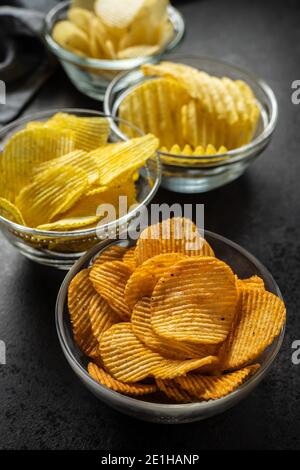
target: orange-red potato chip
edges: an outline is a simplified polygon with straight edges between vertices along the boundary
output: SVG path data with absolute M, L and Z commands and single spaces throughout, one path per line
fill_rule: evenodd
M 206 345 L 190 343 L 180 341 L 165 339 L 154 332 L 151 323 L 150 298 L 145 297 L 136 304 L 133 310 L 131 321 L 133 331 L 137 338 L 145 344 L 149 348 L 167 358 L 172 359 L 180 359 L 180 360 L 201 358 L 214 355 L 217 355 L 218 347 L 214 345 Z M 212 366 L 216 366 L 215 362 Z
M 129 319 L 131 315 L 131 311 L 129 307 L 125 302 L 124 298 L 125 286 L 132 272 L 129 266 L 120 261 L 114 261 L 112 262 L 107 262 L 101 265 L 96 265 L 92 267 L 90 274 L 90 278 L 95 289 L 109 304 L 114 311 L 123 319 Z
M 251 287 L 264 290 L 265 288 L 264 281 L 259 276 L 255 275 L 249 278 L 245 279 L 237 279 L 237 287 L 238 289 Z
M 90 320 L 91 328 L 94 336 L 97 340 L 99 342 L 103 332 L 109 329 L 112 325 L 121 321 L 117 314 L 112 309 L 105 299 L 101 297 L 97 292 L 92 297 L 89 306 L 89 310 L 88 312 Z
M 236 312 L 237 292 L 234 274 L 228 265 L 218 259 L 210 257 L 189 257 L 168 270 L 164 276 L 159 280 L 153 292 L 151 300 L 152 327 L 157 334 L 168 339 L 198 343 L 211 344 L 220 343 L 226 339 Z
M 148 227 L 142 233 L 137 243 L 135 253 L 137 266 L 141 264 L 148 259 L 163 253 L 179 253 L 191 256 L 214 256 L 214 252 L 208 243 L 200 235 L 197 227 L 190 219 L 176 217 Z
M 94 260 L 93 265 L 95 266 L 104 264 L 105 262 L 116 261 L 122 261 L 124 256 L 126 252 L 126 248 L 118 245 L 114 245 L 110 247 L 109 247 L 101 252 L 99 256 Z
M 135 246 L 128 248 L 124 254 L 122 261 L 129 266 L 134 270 L 136 268 L 135 253 Z
M 89 279 L 89 269 L 84 269 L 75 276 L 71 282 L 68 291 L 68 307 L 75 341 L 83 353 L 88 356 L 93 357 L 96 355 L 96 351 L 98 347 L 98 340 L 93 336 L 89 315 L 89 306 L 91 300 L 95 294 L 95 291 Z
M 176 380 L 166 380 L 156 379 L 156 383 L 158 387 L 158 389 L 166 395 L 169 399 L 178 403 L 188 403 L 196 400 L 195 399 L 195 398 L 191 396 L 188 392 L 180 387 L 175 381 Z
M 168 253 L 164 254 L 161 254 L 148 259 L 144 263 L 137 267 L 127 282 L 125 290 L 125 301 L 132 309 L 137 301 L 143 297 L 151 296 L 154 288 L 157 282 L 164 273 L 169 268 L 185 257 L 185 256 L 179 253 Z
M 124 322 L 115 325 L 102 334 L 100 344 L 100 353 L 106 370 L 115 378 L 123 382 L 136 382 L 144 379 L 147 377 L 152 377 L 164 379 L 171 379 L 183 375 L 192 370 L 198 369 L 206 365 L 217 361 L 216 357 L 212 356 L 200 359 L 192 359 L 184 361 L 166 359 L 159 354 L 146 347 L 133 333 L 131 324 Z
M 225 375 L 217 376 L 208 376 L 195 374 L 191 373 L 184 377 L 175 378 L 175 380 L 180 386 L 183 389 L 193 396 L 201 400 L 214 400 L 225 396 L 231 393 L 240 387 L 250 376 L 256 372 L 260 366 L 258 365 L 254 365 Z
M 115 379 L 104 370 L 93 363 L 88 363 L 88 371 L 91 377 L 100 384 L 105 386 L 117 392 L 132 396 L 139 396 L 153 393 L 157 391 L 157 386 L 154 384 L 127 384 L 122 382 Z
M 278 336 L 284 324 L 286 316 L 286 310 L 283 302 L 280 298 L 269 292 L 259 289 L 248 288 L 244 288 L 239 291 L 240 296 L 238 317 L 234 328 L 230 333 L 220 352 L 222 369 L 225 370 L 241 367 L 257 359 L 268 346 L 273 342 L 274 338 Z

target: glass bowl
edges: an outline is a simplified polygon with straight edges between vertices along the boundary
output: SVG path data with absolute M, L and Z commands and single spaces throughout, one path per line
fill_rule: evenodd
M 276 125 L 278 114 L 278 107 L 275 95 L 269 86 L 263 81 L 243 70 L 226 62 L 214 59 L 191 56 L 168 57 L 168 60 L 188 65 L 213 75 L 221 77 L 225 76 L 234 80 L 244 80 L 252 89 L 258 101 L 261 110 L 261 114 L 255 134 L 251 142 L 246 145 L 215 157 L 211 163 L 207 163 L 207 157 L 199 156 L 193 156 L 193 163 L 187 167 L 183 160 L 192 158 L 169 153 L 160 152 L 162 163 L 162 186 L 169 190 L 184 193 L 197 193 L 206 192 L 229 183 L 239 177 L 247 168 L 262 152 L 266 148 L 270 141 Z M 133 88 L 147 80 L 153 80 L 152 76 L 146 78 L 138 67 L 136 70 L 122 74 L 115 78 L 108 87 L 104 101 L 104 111 L 117 117 L 120 105 L 124 99 Z M 164 162 L 166 157 L 172 160 L 172 164 Z M 124 139 L 124 134 L 118 129 L 118 135 Z M 132 84 L 128 88 L 128 83 Z
M 213 401 L 185 404 L 168 404 L 157 401 L 147 401 L 126 396 L 111 390 L 93 380 L 86 371 L 88 360 L 77 347 L 73 339 L 67 304 L 68 285 L 79 271 L 89 266 L 95 257 L 112 245 L 118 245 L 127 247 L 132 246 L 134 241 L 105 241 L 94 247 L 79 260 L 66 277 L 59 292 L 56 307 L 56 324 L 59 340 L 65 356 L 70 366 L 81 381 L 97 398 L 111 407 L 123 413 L 142 420 L 160 423 L 186 423 L 205 419 L 222 412 L 235 405 L 247 396 L 261 381 L 265 377 L 281 346 L 284 335 L 284 328 L 276 339 L 256 362 L 260 362 L 261 368 L 252 376 L 237 390 L 225 397 Z M 257 274 L 264 280 L 266 289 L 282 298 L 279 288 L 268 270 L 251 254 L 235 243 L 219 235 L 206 231 L 205 238 L 210 243 L 218 257 L 228 263 L 239 277 L 246 278 Z
M 0 216 L 0 229 L 3 234 L 14 247 L 18 249 L 21 254 L 34 261 L 41 264 L 67 270 L 80 258 L 85 251 L 99 242 L 105 234 L 111 238 L 113 234 L 125 228 L 153 198 L 159 188 L 161 177 L 161 170 L 160 159 L 157 153 L 140 169 L 135 183 L 137 195 L 137 205 L 130 212 L 118 219 L 107 224 L 93 228 L 69 231 L 43 231 L 22 226 Z M 11 137 L 15 132 L 25 127 L 29 121 L 45 121 L 58 112 L 69 113 L 79 116 L 98 116 L 107 117 L 112 124 L 115 119 L 100 112 L 85 109 L 61 108 L 29 115 L 11 123 L 0 130 L 0 152 L 5 141 Z M 120 141 L 112 129 L 108 141 L 115 142 Z M 134 125 L 135 130 L 142 134 Z M 128 123 L 124 123 L 130 127 L 133 126 Z
M 50 10 L 45 19 L 44 30 L 44 37 L 47 45 L 60 62 L 74 86 L 83 93 L 95 99 L 99 100 L 103 99 L 107 87 L 113 78 L 121 72 L 129 71 L 146 62 L 159 62 L 164 55 L 173 51 L 181 42 L 184 36 L 185 28 L 185 24 L 182 16 L 178 10 L 171 6 L 168 7 L 168 11 L 169 19 L 173 26 L 174 30 L 174 36 L 170 42 L 158 53 L 150 56 L 119 60 L 104 60 L 81 57 L 61 47 L 57 42 L 53 40 L 51 33 L 56 22 L 60 20 L 66 19 L 68 11 L 71 1 L 64 1 Z

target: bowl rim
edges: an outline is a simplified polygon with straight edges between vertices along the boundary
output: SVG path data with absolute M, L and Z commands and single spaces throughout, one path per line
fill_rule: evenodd
M 126 69 L 131 69 L 149 61 L 153 62 L 158 60 L 164 55 L 173 51 L 182 41 L 185 35 L 185 22 L 183 17 L 179 10 L 169 4 L 168 9 L 168 16 L 174 27 L 175 22 L 178 26 L 177 32 L 175 28 L 174 28 L 175 36 L 156 54 L 134 58 L 126 59 L 97 59 L 86 57 L 81 57 L 62 47 L 52 38 L 52 18 L 60 11 L 61 11 L 71 4 L 70 0 L 66 0 L 52 8 L 46 15 L 44 21 L 43 35 L 47 45 L 53 53 L 63 60 L 70 62 L 79 66 L 87 66 L 107 70 L 115 70 L 120 71 Z
M 67 361 L 80 380 L 87 386 L 91 388 L 97 387 L 101 393 L 103 397 L 113 400 L 114 404 L 127 406 L 142 411 L 161 412 L 172 411 L 211 410 L 218 409 L 220 405 L 233 402 L 249 388 L 250 389 L 260 382 L 272 365 L 281 348 L 285 334 L 286 322 L 283 326 L 279 335 L 274 339 L 272 344 L 274 348 L 270 356 L 253 375 L 236 390 L 224 397 L 214 400 L 202 402 L 182 404 L 174 404 L 149 402 L 122 394 L 110 389 L 94 380 L 88 373 L 86 369 L 79 363 L 72 353 L 67 341 L 64 328 L 64 309 L 67 298 L 68 287 L 71 281 L 81 268 L 97 254 L 106 249 L 110 246 L 124 240 L 113 239 L 115 240 L 107 240 L 93 247 L 78 260 L 66 276 L 60 288 L 57 298 L 55 310 L 55 321 L 58 338 L 65 357 Z M 283 300 L 281 292 L 274 278 L 267 268 L 253 255 L 248 251 L 236 243 L 227 238 L 213 232 L 205 230 L 205 234 L 234 248 L 256 265 L 265 277 L 271 282 L 278 297 Z
M 225 153 L 213 156 L 214 159 L 224 159 L 222 161 L 209 164 L 207 161 L 208 156 L 202 156 L 178 155 L 167 152 L 158 151 L 161 156 L 174 159 L 178 161 L 178 167 L 180 167 L 179 163 L 184 159 L 192 159 L 197 161 L 196 165 L 183 166 L 186 168 L 200 168 L 199 164 L 204 163 L 200 167 L 207 169 L 225 166 L 240 162 L 248 159 L 252 157 L 252 153 L 260 149 L 263 144 L 271 137 L 275 129 L 278 119 L 278 103 L 274 92 L 270 86 L 266 81 L 260 78 L 251 72 L 224 60 L 206 56 L 198 56 L 194 54 L 177 54 L 169 58 L 169 61 L 177 63 L 186 60 L 192 60 L 219 65 L 229 68 L 238 73 L 245 76 L 259 87 L 267 99 L 270 110 L 270 116 L 267 123 L 264 127 L 261 133 L 247 144 L 235 149 L 230 150 Z M 128 79 L 130 75 L 140 71 L 139 65 L 135 69 L 118 74 L 110 83 L 107 88 L 104 99 L 104 111 L 114 116 L 114 111 L 110 103 L 112 95 L 114 91 L 124 79 Z M 118 129 L 114 129 L 121 139 L 126 136 Z M 173 164 L 162 161 L 163 165 L 169 167 Z M 127 92 L 139 84 L 126 89 Z M 148 79 L 154 79 L 157 77 L 148 77 Z
M 11 221 L 0 215 L 0 228 L 2 224 L 9 229 L 19 233 L 20 231 L 24 235 L 42 238 L 51 238 L 55 237 L 64 238 L 86 238 L 97 235 L 97 230 L 106 231 L 115 227 L 116 225 L 123 226 L 137 214 L 143 207 L 148 205 L 158 191 L 161 181 L 161 164 L 158 152 L 155 152 L 156 160 L 157 174 L 153 186 L 145 198 L 133 209 L 125 215 L 105 225 L 94 228 L 90 228 L 85 230 L 61 231 L 45 231 L 21 225 Z M 8 133 L 15 127 L 26 123 L 30 121 L 49 117 L 57 113 L 82 114 L 92 115 L 102 117 L 106 117 L 109 121 L 111 127 L 111 131 L 115 133 L 112 124 L 117 118 L 100 111 L 82 108 L 54 108 L 46 111 L 41 111 L 23 116 L 15 120 L 0 129 L 0 143 L 4 136 Z M 122 119 L 122 122 L 131 127 L 133 126 L 140 135 L 145 135 L 137 127 Z

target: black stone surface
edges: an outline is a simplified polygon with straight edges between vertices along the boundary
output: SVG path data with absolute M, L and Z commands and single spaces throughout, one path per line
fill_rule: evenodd
M 0 241 L 0 338 L 7 344 L 7 365 L 0 367 L 0 449 L 63 449 L 166 450 L 175 449 L 182 452 L 194 449 L 299 449 L 300 415 L 300 366 L 291 364 L 292 342 L 300 337 L 300 296 L 299 292 L 300 234 L 300 106 L 291 104 L 291 82 L 300 78 L 299 62 L 300 56 L 300 5 L 298 1 L 211 1 L 176 2 L 187 20 L 187 38 L 180 51 L 222 58 L 249 69 L 269 82 L 277 96 L 280 108 L 280 117 L 274 138 L 268 149 L 239 180 L 227 186 L 204 195 L 184 196 L 160 190 L 156 201 L 204 203 L 206 228 L 228 237 L 242 245 L 260 259 L 274 275 L 283 293 L 288 308 L 288 322 L 284 345 L 269 375 L 247 399 L 231 410 L 207 421 L 187 425 L 165 426 L 143 423 L 114 412 L 96 399 L 81 385 L 65 361 L 57 340 L 54 321 L 54 308 L 57 293 L 63 278 L 63 273 L 36 265 L 21 257 L 2 237 Z M 96 108 L 101 107 L 74 90 L 62 71 L 58 71 L 42 90 L 26 112 L 62 106 L 87 107 Z

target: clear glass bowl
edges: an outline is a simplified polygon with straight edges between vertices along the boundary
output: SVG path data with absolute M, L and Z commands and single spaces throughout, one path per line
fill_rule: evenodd
M 138 215 L 142 208 L 150 203 L 159 188 L 161 177 L 161 170 L 160 159 L 157 153 L 140 169 L 138 178 L 135 183 L 136 187 L 138 205 L 124 216 L 108 224 L 95 228 L 67 231 L 43 231 L 19 225 L 0 216 L 0 229 L 3 234 L 14 247 L 18 249 L 21 254 L 38 263 L 66 270 L 72 267 L 85 251 L 98 243 L 102 233 L 106 233 L 111 238 L 118 230 L 122 230 Z M 29 121 L 46 121 L 58 112 L 70 113 L 78 116 L 100 116 L 107 117 L 111 124 L 116 120 L 99 112 L 91 110 L 67 108 L 61 108 L 29 115 L 11 123 L 0 130 L 0 152 L 4 143 L 16 132 L 24 128 Z M 119 137 L 111 130 L 109 141 L 114 142 L 119 141 Z M 125 124 L 131 127 L 130 123 Z M 142 135 L 139 130 L 134 128 Z
M 265 377 L 281 346 L 284 335 L 284 326 L 280 334 L 258 360 L 261 365 L 260 369 L 246 382 L 237 390 L 225 397 L 213 401 L 185 404 L 169 404 L 128 397 L 109 389 L 93 380 L 88 374 L 86 369 L 88 360 L 77 347 L 73 339 L 67 304 L 68 285 L 79 271 L 89 266 L 95 257 L 112 245 L 133 246 L 133 241 L 122 241 L 107 241 L 94 247 L 79 260 L 66 277 L 59 292 L 56 307 L 56 324 L 59 340 L 67 361 L 77 376 L 83 383 L 97 398 L 118 411 L 142 420 L 161 423 L 186 423 L 205 419 L 222 412 L 235 405 L 246 397 L 261 381 Z M 270 273 L 255 257 L 235 243 L 219 235 L 206 231 L 205 235 L 206 239 L 212 246 L 217 256 L 228 263 L 240 278 L 246 278 L 257 274 L 264 280 L 266 289 L 282 298 L 279 288 Z
M 151 56 L 120 60 L 104 60 L 81 57 L 61 47 L 52 37 L 52 30 L 57 21 L 66 19 L 71 2 L 65 1 L 56 6 L 46 15 L 44 27 L 44 36 L 46 43 L 50 49 L 58 59 L 75 87 L 83 93 L 93 98 L 98 100 L 103 98 L 108 85 L 115 76 L 121 72 L 129 71 L 146 62 L 159 62 L 164 55 L 173 51 L 181 42 L 184 36 L 185 28 L 185 24 L 182 15 L 172 6 L 168 6 L 168 15 L 174 29 L 174 36 L 170 42 L 157 54 Z
M 275 95 L 269 86 L 263 81 L 243 70 L 228 63 L 214 59 L 191 56 L 168 57 L 168 60 L 188 65 L 213 75 L 221 77 L 225 76 L 234 80 L 244 80 L 252 89 L 259 103 L 261 110 L 261 114 L 255 135 L 250 143 L 242 147 L 229 151 L 225 154 L 220 155 L 208 165 L 207 157 L 199 156 L 193 157 L 193 165 L 185 166 L 183 160 L 190 157 L 161 152 L 162 166 L 162 187 L 172 191 L 183 193 L 197 193 L 206 192 L 229 183 L 239 177 L 247 168 L 263 151 L 269 143 L 276 125 L 278 114 L 278 107 Z M 147 80 L 152 80 L 153 78 L 144 76 L 142 72 L 138 69 L 122 74 L 115 78 L 108 87 L 104 101 L 104 111 L 117 117 L 120 105 L 124 99 L 133 88 Z M 164 163 L 164 157 L 172 158 L 174 164 Z M 116 130 L 122 139 L 124 135 L 120 130 Z M 132 84 L 128 88 L 128 83 Z

